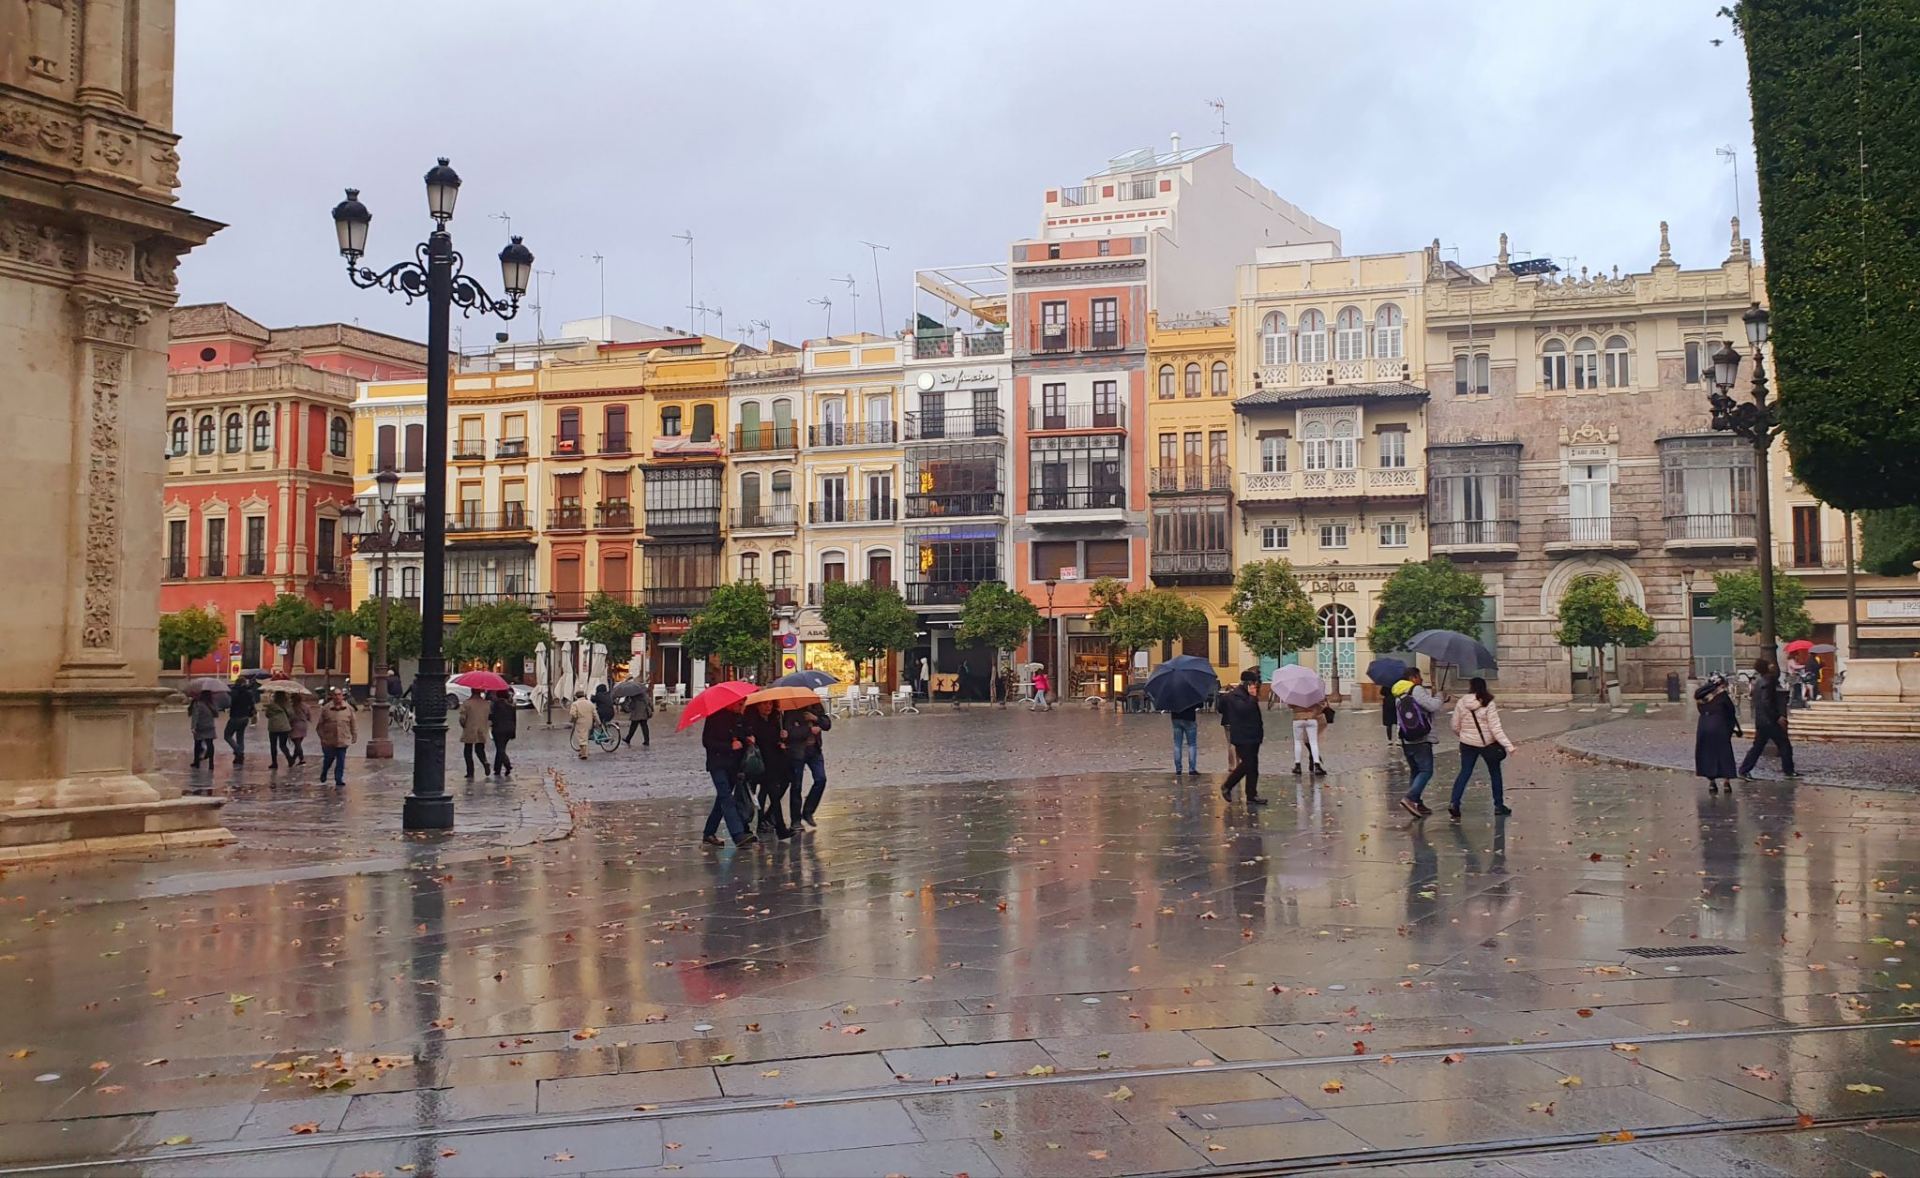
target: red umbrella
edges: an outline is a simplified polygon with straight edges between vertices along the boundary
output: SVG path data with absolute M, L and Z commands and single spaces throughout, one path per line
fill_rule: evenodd
M 719 683 L 705 689 L 690 700 L 684 708 L 676 730 L 683 730 L 695 722 L 744 700 L 760 689 L 756 684 L 746 681 L 736 680 Z
M 1809 639 L 1802 639 L 1787 643 L 1784 648 L 1786 653 L 1791 654 L 1809 651 L 1814 645 Z
M 454 676 L 449 682 L 476 691 L 490 692 L 509 690 L 509 685 L 503 677 L 491 671 L 473 670 Z

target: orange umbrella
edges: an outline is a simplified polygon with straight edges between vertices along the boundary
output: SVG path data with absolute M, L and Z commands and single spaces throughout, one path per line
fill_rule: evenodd
M 769 701 L 782 709 L 800 708 L 810 706 L 821 706 L 822 702 L 816 692 L 807 688 L 788 686 L 776 686 L 760 690 L 746 697 L 746 704 L 751 705 Z
M 743 680 L 737 680 L 719 683 L 705 689 L 693 697 L 683 709 L 676 731 L 685 729 L 696 721 L 728 708 L 751 695 L 757 690 L 757 685 Z

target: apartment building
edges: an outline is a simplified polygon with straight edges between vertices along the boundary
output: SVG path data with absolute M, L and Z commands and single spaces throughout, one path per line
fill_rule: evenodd
M 640 463 L 644 529 L 639 537 L 645 602 L 653 617 L 648 673 L 654 683 L 697 690 L 707 683 L 707 663 L 687 654 L 682 641 L 692 619 L 724 580 L 726 439 L 729 362 L 738 345 L 706 336 L 686 336 L 657 342 L 645 352 L 642 380 L 650 433 Z
M 755 581 L 767 586 L 778 620 L 789 670 L 799 669 L 797 644 L 788 640 L 803 595 L 805 552 L 801 541 L 804 483 L 800 460 L 806 401 L 802 383 L 802 351 L 774 340 L 765 354 L 742 352 L 732 359 L 728 387 L 728 492 L 730 503 L 725 580 Z

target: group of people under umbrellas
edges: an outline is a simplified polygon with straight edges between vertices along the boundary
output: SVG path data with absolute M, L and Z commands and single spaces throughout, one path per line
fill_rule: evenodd
M 703 720 L 702 744 L 716 796 L 703 830 L 705 845 L 725 846 L 718 833 L 723 821 L 736 847 L 756 844 L 761 834 L 771 833 L 783 841 L 818 828 L 814 817 L 824 793 L 826 782 L 823 736 L 832 726 L 832 717 L 816 690 L 838 682 L 826 673 L 808 670 L 786 675 L 765 688 L 740 679 L 710 686 L 689 700 L 677 728 L 684 729 Z M 803 783 L 810 772 L 812 785 L 803 791 Z
M 247 728 L 263 722 L 268 732 L 270 769 L 306 764 L 304 741 L 316 728 L 321 748 L 320 782 L 331 776 L 336 786 L 344 786 L 345 754 L 358 735 L 351 705 L 343 688 L 328 688 L 314 704 L 307 703 L 314 690 L 280 672 L 255 674 L 248 672 L 230 682 L 214 677 L 202 677 L 187 684 L 188 719 L 193 745 L 192 769 L 213 767 L 215 735 L 221 712 L 227 715 L 222 736 L 232 752 L 235 766 L 245 762 Z

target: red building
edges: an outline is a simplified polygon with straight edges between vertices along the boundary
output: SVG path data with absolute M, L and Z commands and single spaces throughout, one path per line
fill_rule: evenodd
M 297 675 L 340 668 L 341 640 L 304 642 L 284 659 L 256 634 L 254 613 L 284 591 L 343 613 L 351 607 L 348 558 L 338 512 L 353 501 L 352 457 L 353 404 L 357 381 L 417 377 L 425 371 L 425 346 L 342 323 L 269 329 L 223 303 L 182 306 L 172 311 L 168 387 L 161 613 L 198 605 L 216 612 L 227 624 L 227 635 L 213 656 L 173 670 L 224 675 L 243 668 L 287 666 Z

